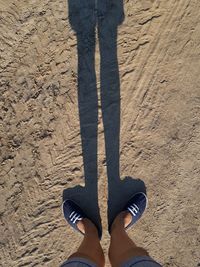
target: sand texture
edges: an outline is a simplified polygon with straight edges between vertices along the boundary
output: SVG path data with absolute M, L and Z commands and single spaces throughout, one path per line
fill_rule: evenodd
M 147 191 L 149 202 L 148 208 L 143 218 L 129 233 L 137 244 L 146 248 L 152 256 L 165 267 L 200 267 L 200 93 L 200 0 L 125 0 L 123 4 L 121 0 L 116 0 L 110 10 L 101 1 L 95 14 L 93 5 L 87 7 L 88 0 L 53 1 L 49 0 L 0 0 L 0 177 L 0 266 L 7 267 L 59 266 L 77 247 L 81 240 L 81 236 L 68 226 L 62 216 L 61 205 L 63 197 L 71 197 L 88 209 L 90 216 L 100 224 L 100 215 L 104 229 L 102 245 L 106 253 L 109 245 L 109 235 L 107 231 L 107 200 L 109 199 L 108 215 L 110 222 L 120 208 L 131 194 L 139 190 Z M 95 16 L 98 16 L 98 29 L 95 34 Z M 100 214 L 97 207 L 97 192 L 100 210 Z

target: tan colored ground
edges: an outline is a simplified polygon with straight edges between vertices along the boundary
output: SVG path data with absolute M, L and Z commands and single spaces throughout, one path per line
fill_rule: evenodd
M 76 36 L 70 28 L 67 17 L 67 1 L 37 0 L 0 0 L 0 129 L 0 158 L 1 162 L 0 177 L 0 266 L 6 267 L 27 266 L 58 266 L 71 253 L 76 249 L 81 237 L 68 228 L 62 216 L 60 207 L 63 189 L 84 183 L 77 99 L 77 65 Z M 118 44 L 118 54 L 121 84 L 121 176 L 129 175 L 143 179 L 148 189 L 149 207 L 144 217 L 130 234 L 140 246 L 144 246 L 165 267 L 200 267 L 200 142 L 200 2 L 196 0 L 171 0 L 167 1 L 125 0 L 124 5 L 126 19 L 119 29 Z M 106 227 L 106 170 L 104 164 L 105 156 L 101 116 L 100 118 L 99 133 L 99 198 L 103 223 Z M 106 252 L 109 243 L 108 234 L 104 232 L 102 244 Z M 97 67 L 99 59 L 97 48 Z

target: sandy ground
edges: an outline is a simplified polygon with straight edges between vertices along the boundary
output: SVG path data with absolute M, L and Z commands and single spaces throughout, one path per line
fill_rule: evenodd
M 84 185 L 84 175 L 78 110 L 77 89 L 77 63 L 76 36 L 69 25 L 66 1 L 38 0 L 0 0 L 0 51 L 0 159 L 1 163 L 0 178 L 0 266 L 8 267 L 21 266 L 57 266 L 78 247 L 81 237 L 66 225 L 61 212 L 62 194 L 64 189 L 78 185 Z M 200 4 L 199 0 L 171 0 L 167 1 L 127 0 L 124 2 L 125 20 L 118 30 L 118 56 L 121 87 L 120 176 L 138 177 L 145 182 L 149 198 L 149 207 L 144 217 L 129 234 L 139 246 L 144 246 L 154 258 L 166 267 L 200 267 L 200 179 Z M 99 203 L 104 227 L 107 227 L 106 213 L 107 205 L 107 183 L 102 115 L 99 108 L 98 166 L 99 188 Z M 109 234 L 105 231 L 103 235 L 102 244 L 105 252 L 109 244 Z M 97 78 L 99 74 L 99 50 L 97 45 L 96 56 Z

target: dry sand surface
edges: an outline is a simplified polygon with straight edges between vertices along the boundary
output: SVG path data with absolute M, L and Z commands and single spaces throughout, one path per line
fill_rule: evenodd
M 63 190 L 80 184 L 84 186 L 84 176 L 78 108 L 77 91 L 77 46 L 76 36 L 69 24 L 67 1 L 55 0 L 0 0 L 0 157 L 1 164 L 0 175 L 0 266 L 6 267 L 39 266 L 59 266 L 66 257 L 76 249 L 82 237 L 68 227 L 62 216 L 61 207 Z M 118 55 L 121 90 L 120 177 L 130 176 L 142 179 L 146 184 L 149 200 L 148 210 L 143 218 L 130 233 L 138 245 L 146 247 L 150 254 L 165 267 L 195 267 L 200 266 L 200 148 L 200 0 L 151 0 L 125 0 L 124 5 L 125 19 L 118 29 Z M 106 212 L 107 206 L 107 180 L 102 116 L 99 102 L 98 141 L 98 156 L 99 202 L 103 226 L 107 228 Z M 97 41 L 96 54 L 97 86 L 100 91 L 99 74 L 99 50 Z M 102 245 L 106 252 L 109 244 L 109 234 L 104 230 Z

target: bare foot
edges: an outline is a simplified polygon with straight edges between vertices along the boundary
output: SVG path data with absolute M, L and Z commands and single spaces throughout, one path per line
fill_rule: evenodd
M 77 227 L 81 232 L 85 234 L 85 229 L 84 224 L 82 219 L 81 222 L 80 220 L 77 224 Z
M 123 211 L 117 215 L 113 223 L 112 222 L 111 231 L 112 233 L 113 229 L 120 227 L 124 227 L 123 228 L 127 227 L 130 223 L 132 219 L 132 215 L 127 211 Z
M 98 236 L 98 231 L 96 227 L 89 219 L 85 218 L 84 219 L 78 222 L 77 225 L 78 229 L 83 233 L 85 234 L 86 232 L 88 233 L 97 234 Z
M 126 227 L 131 223 L 132 219 L 132 214 L 131 216 L 130 212 L 126 211 L 128 212 L 125 212 L 124 217 L 124 227 Z

